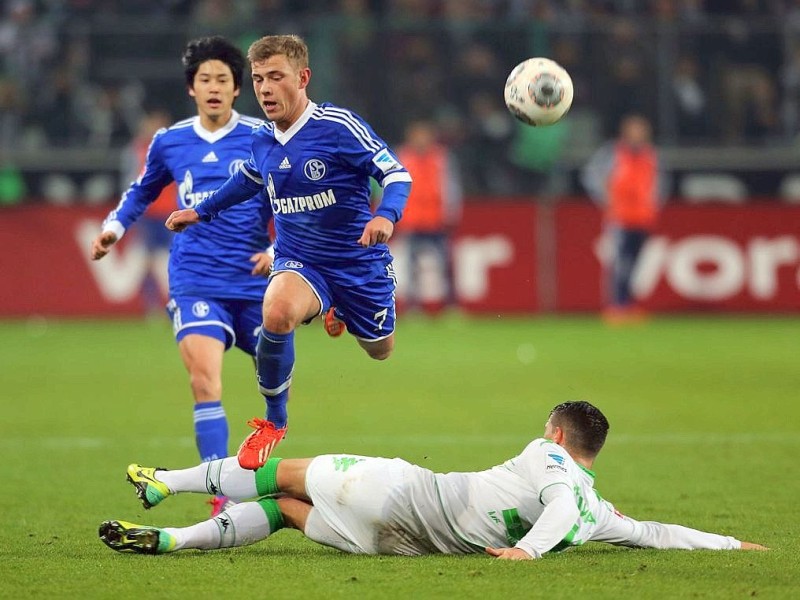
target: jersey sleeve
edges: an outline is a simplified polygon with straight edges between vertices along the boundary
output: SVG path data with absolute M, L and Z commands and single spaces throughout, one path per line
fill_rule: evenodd
M 546 552 L 552 549 L 566 537 L 580 516 L 580 510 L 571 489 L 562 485 L 553 485 L 546 488 L 542 493 L 540 497 L 545 507 L 542 513 L 524 537 L 518 541 L 515 547 L 521 549 L 534 558 L 539 558 Z
M 741 542 L 733 537 L 706 532 L 675 524 L 668 524 L 652 521 L 638 521 L 614 511 L 613 515 L 591 537 L 591 541 L 603 542 L 623 546 L 641 548 L 695 550 L 693 549 L 732 550 L 741 548 Z
M 566 465 L 571 459 L 565 450 L 556 444 L 544 439 L 537 439 L 530 443 L 519 456 L 509 461 L 508 466 L 526 480 L 538 493 L 538 500 L 545 508 L 530 530 L 515 546 L 537 558 L 557 545 L 566 537 L 580 517 L 580 510 L 573 491 L 573 483 Z
M 381 138 L 377 136 L 368 124 L 356 115 L 343 109 L 336 109 L 338 121 L 342 126 L 338 140 L 339 154 L 345 162 L 355 169 L 364 173 L 375 179 L 383 189 L 383 197 L 374 214 L 386 217 L 395 223 L 401 218 L 411 187 L 412 178 L 395 154 Z
M 140 176 L 129 187 L 124 193 L 115 209 L 109 213 L 103 223 L 103 231 L 111 231 L 115 233 L 118 239 L 122 237 L 127 229 L 141 216 L 152 202 L 157 199 L 163 189 L 172 182 L 173 178 L 163 159 L 163 135 L 167 130 L 162 128 L 155 135 L 148 149 L 144 168 Z
M 244 163 L 219 189 L 195 209 L 198 215 L 202 221 L 209 222 L 218 216 L 219 212 L 245 201 L 264 190 L 264 181 L 259 172 L 252 153 L 250 159 Z

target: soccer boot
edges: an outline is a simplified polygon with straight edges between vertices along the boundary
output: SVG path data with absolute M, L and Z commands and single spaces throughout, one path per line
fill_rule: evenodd
M 246 424 L 255 429 L 240 445 L 237 455 L 239 465 L 244 469 L 255 470 L 264 465 L 275 447 L 284 437 L 286 433 L 286 427 L 278 428 L 270 421 L 258 418 L 253 418 Z
M 326 332 L 330 337 L 340 337 L 346 330 L 346 324 L 335 316 L 335 308 L 331 307 L 325 314 L 323 320 L 323 325 Z
M 211 505 L 211 518 L 218 516 L 222 512 L 237 504 L 226 496 L 215 496 L 209 500 L 205 503 Z
M 109 548 L 121 552 L 132 552 L 142 554 L 161 554 L 173 551 L 176 545 L 176 539 L 164 530 L 153 527 L 136 525 L 125 521 L 109 520 L 103 522 L 99 528 L 99 537 Z
M 156 470 L 167 470 L 160 468 L 143 467 L 137 464 L 130 464 L 127 469 L 127 480 L 135 487 L 137 496 L 141 501 L 145 509 L 149 509 L 158 504 L 168 496 L 170 495 L 170 489 L 164 484 L 156 479 L 155 474 Z

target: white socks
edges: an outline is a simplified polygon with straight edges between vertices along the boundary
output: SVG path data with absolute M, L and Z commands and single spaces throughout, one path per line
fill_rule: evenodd
M 257 502 L 244 502 L 233 506 L 212 519 L 184 528 L 161 528 L 175 538 L 176 544 L 175 550 L 186 549 L 196 549 L 207 550 L 248 545 L 266 538 L 272 533 L 270 523 L 264 508 Z M 232 457 L 235 464 L 236 458 Z
M 255 471 L 244 469 L 239 466 L 237 456 L 210 461 L 188 469 L 161 471 L 156 472 L 157 479 L 165 484 L 172 493 L 188 492 L 205 493 L 212 495 L 224 495 L 236 501 L 255 497 L 257 493 Z

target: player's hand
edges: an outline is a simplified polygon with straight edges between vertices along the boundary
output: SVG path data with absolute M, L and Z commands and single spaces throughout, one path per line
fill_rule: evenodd
M 184 231 L 188 226 L 200 222 L 199 214 L 193 209 L 185 209 L 172 212 L 165 222 L 165 226 L 172 231 L 179 232 Z
M 387 218 L 379 216 L 374 216 L 366 226 L 358 243 L 364 247 L 369 247 L 379 243 L 386 243 L 391 238 L 394 228 L 394 224 Z
M 495 548 L 487 547 L 486 552 L 490 555 L 500 560 L 533 560 L 534 558 L 526 552 L 518 548 Z
M 769 548 L 759 544 L 747 542 L 741 542 L 741 550 L 755 550 L 764 551 L 769 550 Z
M 104 257 L 109 252 L 111 248 L 118 240 L 117 235 L 111 231 L 105 231 L 97 236 L 92 243 L 91 252 L 91 260 L 98 260 Z
M 249 260 L 255 264 L 251 272 L 254 275 L 261 275 L 265 276 L 269 275 L 273 262 L 274 258 L 269 252 L 261 252 L 253 255 Z

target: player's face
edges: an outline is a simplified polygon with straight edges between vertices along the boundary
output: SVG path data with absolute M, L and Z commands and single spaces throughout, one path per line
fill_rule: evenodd
M 254 93 L 267 118 L 275 123 L 280 130 L 285 131 L 298 119 L 305 109 L 308 103 L 306 88 L 310 80 L 311 72 L 308 67 L 298 68 L 284 55 L 275 55 L 265 60 L 251 63 L 251 69 Z
M 209 60 L 200 65 L 196 74 L 189 94 L 194 97 L 202 123 L 207 128 L 213 129 L 225 125 L 230 117 L 235 98 L 239 95 L 240 89 L 235 87 L 233 75 L 229 66 L 220 60 Z

